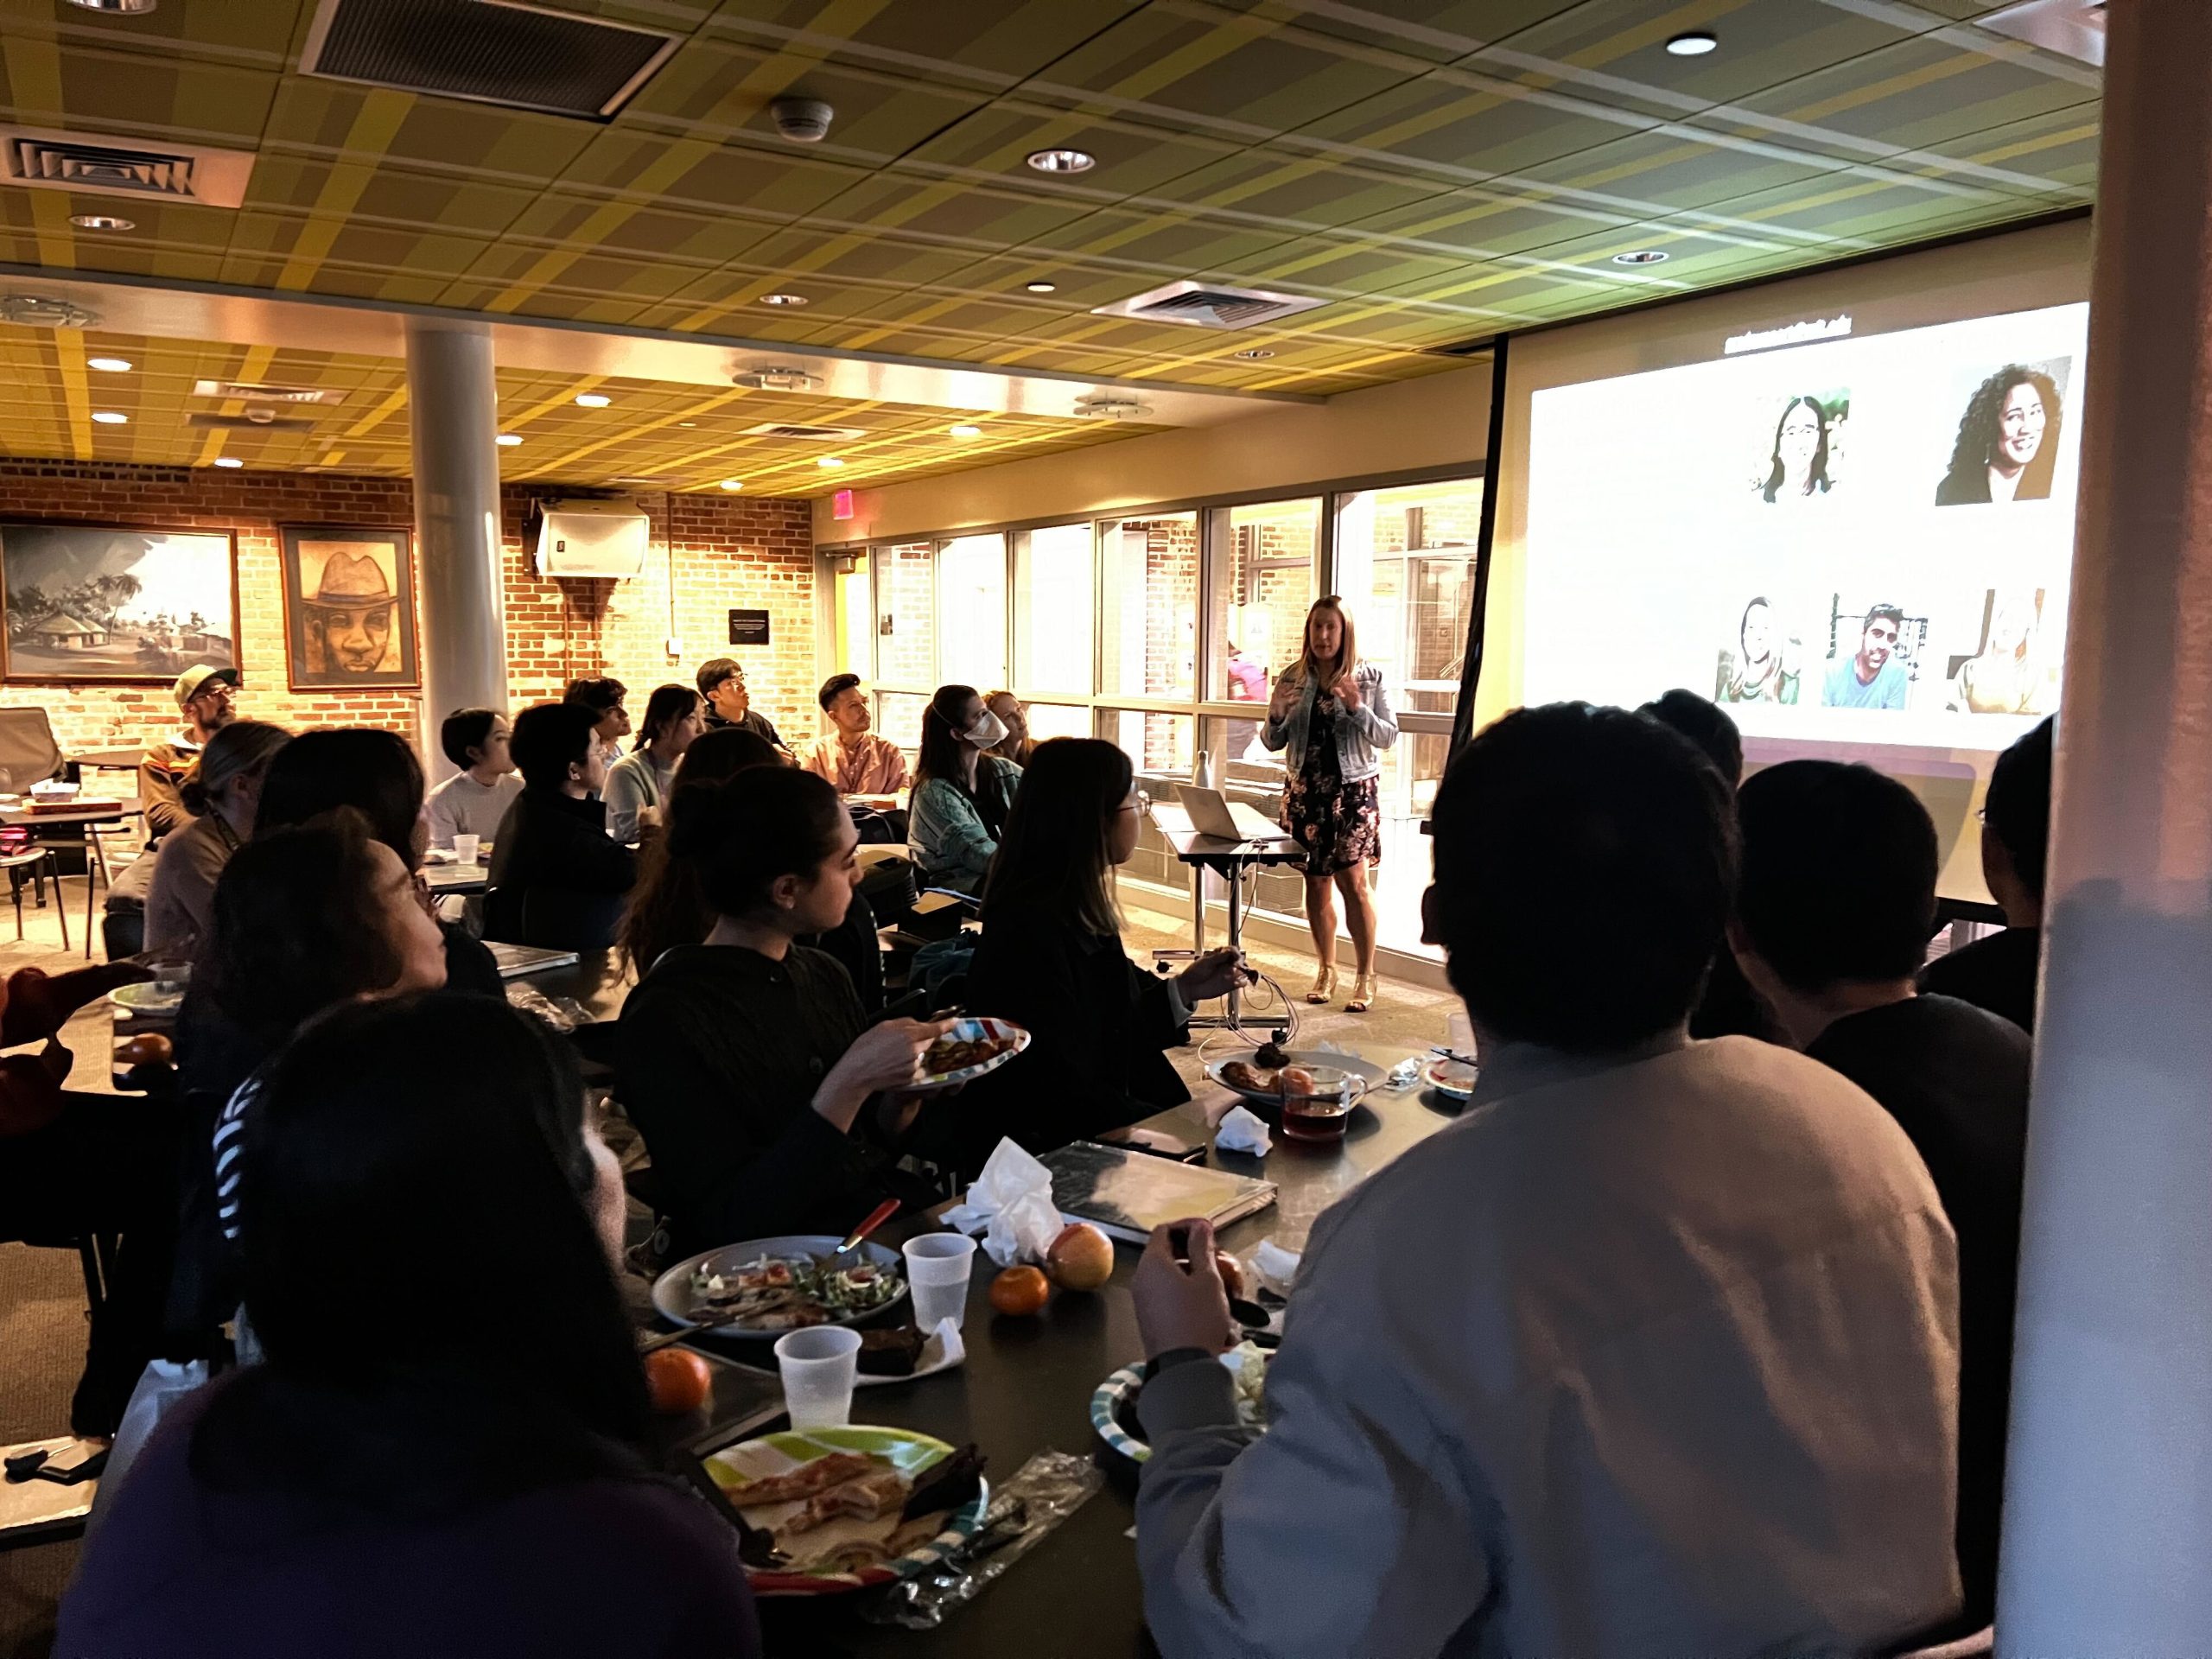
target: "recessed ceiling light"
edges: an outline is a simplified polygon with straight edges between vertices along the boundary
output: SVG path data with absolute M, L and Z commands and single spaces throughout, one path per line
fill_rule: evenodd
M 499 447 L 517 447 L 523 443 L 524 438 L 519 434 L 504 433 L 498 435 L 495 441 Z
M 236 469 L 242 468 L 245 463 L 240 459 L 225 456 L 216 458 L 213 462 L 214 467 L 227 469 Z
M 87 359 L 87 366 L 93 370 L 106 372 L 125 372 L 132 370 L 133 365 L 130 360 L 118 357 L 102 356 Z
M 91 418 L 94 423 L 107 425 L 119 425 L 128 423 L 129 416 L 120 411 L 106 410 L 98 410 L 92 414 Z
M 1649 265 L 1664 262 L 1670 257 L 1667 251 L 1655 250 L 1639 250 L 1612 255 L 1612 263 L 1626 266 Z
M 71 0 L 72 3 L 88 10 L 106 14 L 124 15 L 143 15 L 155 10 L 159 0 Z
M 1265 348 L 1250 348 L 1236 352 L 1234 355 L 1237 358 L 1248 360 L 1260 360 L 1272 358 L 1275 353 L 1272 350 Z
M 1670 54 L 1681 57 L 1694 57 L 1705 55 L 1717 49 L 1719 42 L 1716 34 L 1707 30 L 1693 30 L 1676 35 L 1665 42 L 1665 50 Z
M 1048 294 L 1057 291 L 1057 284 L 1050 281 L 1039 280 L 1028 282 L 1025 285 L 1026 291 L 1034 294 Z
M 818 458 L 817 464 L 818 467 L 824 469 L 835 469 L 842 467 L 846 463 L 842 458 L 830 456 Z
M 809 302 L 806 296 L 787 292 L 778 292 L 760 296 L 758 302 L 772 307 L 803 307 Z
M 740 492 L 744 486 L 744 480 L 734 479 L 726 479 L 720 481 L 718 487 L 726 492 Z
M 1069 148 L 1049 148 L 1030 153 L 1026 159 L 1029 167 L 1040 172 L 1057 174 L 1072 174 L 1088 171 L 1096 164 L 1096 158 L 1090 153 Z
M 696 427 L 697 423 L 694 421 L 682 421 L 676 423 L 679 429 L 692 429 Z
M 957 439 L 971 439 L 982 435 L 982 429 L 976 424 L 963 423 L 952 425 L 948 429 L 949 435 Z
M 594 409 L 607 407 L 612 400 L 608 396 L 596 393 L 584 393 L 575 396 L 574 402 L 577 406 Z
M 94 232 L 128 232 L 136 229 L 136 221 L 117 216 L 97 213 L 85 213 L 72 216 L 70 222 L 76 227 Z

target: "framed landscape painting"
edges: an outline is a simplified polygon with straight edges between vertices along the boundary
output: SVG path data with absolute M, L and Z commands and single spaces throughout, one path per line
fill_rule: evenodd
M 237 667 L 235 541 L 230 531 L 0 521 L 0 600 L 4 600 L 4 655 L 0 677 L 14 683 L 159 683 L 198 661 Z
M 338 689 L 410 689 L 419 685 L 414 570 L 410 533 L 402 530 L 286 525 L 282 531 L 289 686 L 294 690 Z

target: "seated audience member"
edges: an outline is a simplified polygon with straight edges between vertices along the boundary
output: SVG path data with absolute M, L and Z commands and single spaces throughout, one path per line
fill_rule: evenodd
M 984 891 L 984 930 L 970 969 L 964 1002 L 975 1013 L 1003 1017 L 1030 1031 L 1033 1041 L 1023 1055 L 963 1090 L 958 1116 L 984 1155 L 1003 1134 L 1039 1152 L 1123 1127 L 1190 1099 L 1163 1049 L 1187 1041 L 1187 1022 L 1198 1001 L 1224 995 L 1242 978 L 1235 950 L 1216 950 L 1167 981 L 1141 969 L 1122 950 L 1114 873 L 1133 853 L 1143 815 L 1130 760 L 1116 745 L 1095 739 L 1058 739 L 1036 748 Z
M 650 1152 L 678 1255 L 749 1237 L 798 1232 L 842 1233 L 885 1195 L 888 1164 L 918 1109 L 915 1098 L 895 1092 L 912 1077 L 918 1054 L 950 1025 L 895 1020 L 868 1028 L 849 978 L 831 957 L 795 942 L 836 925 L 848 912 L 855 877 L 854 826 L 833 789 L 809 773 L 764 766 L 721 784 L 678 785 L 665 838 L 670 857 L 686 866 L 715 920 L 702 944 L 677 945 L 659 956 L 626 1001 L 618 1031 L 625 1103 Z
M 1031 735 L 1027 721 L 1027 706 L 1009 690 L 994 690 L 985 699 L 987 708 L 1005 725 L 1007 735 L 989 752 L 1026 769 L 1037 746 Z
M 938 688 L 925 711 L 918 764 L 909 800 L 909 845 L 922 885 L 980 894 L 1021 777 L 1021 767 L 989 752 L 1007 736 L 1007 728 L 972 686 L 948 685 Z
M 668 683 L 654 690 L 649 699 L 638 746 L 610 769 L 604 792 L 607 812 L 607 833 L 619 842 L 636 842 L 644 828 L 658 824 L 680 760 L 703 728 L 701 698 L 690 688 Z
M 290 736 L 283 728 L 261 722 L 235 721 L 211 736 L 192 775 L 182 784 L 179 799 L 190 817 L 182 829 L 164 838 L 154 856 L 155 868 L 146 902 L 145 950 L 181 958 L 190 956 L 207 923 L 215 883 L 229 858 L 253 831 L 261 786 L 267 767 Z
M 522 789 L 509 750 L 511 726 L 505 714 L 489 709 L 467 709 L 448 715 L 441 728 L 441 747 L 446 759 L 461 770 L 430 791 L 424 809 L 430 847 L 450 851 L 455 835 L 476 835 L 483 843 L 493 842 L 499 822 Z
M 644 1382 L 610 1263 L 624 1215 L 619 1171 L 585 1117 L 584 1090 L 562 1042 L 526 1016 L 480 997 L 435 995 L 340 1008 L 305 1029 L 268 1073 L 246 1132 L 240 1258 L 245 1309 L 264 1354 L 175 1406 L 145 1446 L 88 1546 L 61 1611 L 58 1650 L 84 1659 L 191 1654 L 313 1654 L 322 1659 L 442 1655 L 758 1656 L 759 1637 L 733 1530 L 632 1449 L 649 1421 Z M 499 1288 L 501 1318 L 453 1291 L 455 1263 Z
M 624 917 L 617 946 L 634 973 L 641 976 L 671 947 L 702 943 L 715 920 L 689 864 L 668 857 L 664 837 L 640 849 L 639 879 Z M 865 893 L 856 886 L 843 922 L 820 934 L 801 936 L 797 942 L 826 952 L 846 969 L 868 1018 L 880 1013 L 884 1001 L 882 953 L 874 912 Z M 765 741 L 741 728 L 732 727 L 703 734 L 688 754 L 674 781 L 679 789 L 722 782 L 752 768 L 780 766 L 782 759 Z
M 804 769 L 827 780 L 843 796 L 892 794 L 907 786 L 911 778 L 904 753 L 896 745 L 872 734 L 869 701 L 857 674 L 840 673 L 825 681 L 818 692 L 817 702 L 836 728 L 817 737 L 800 761 Z
M 65 1090 L 74 1057 L 60 1035 L 72 1015 L 118 986 L 145 982 L 149 970 L 130 963 L 113 962 L 49 975 L 38 967 L 22 967 L 0 982 L 0 1049 L 38 1045 L 37 1051 L 0 1058 L 0 1236 L 54 1243 L 94 1233 L 119 1235 L 119 1248 L 110 1258 L 105 1296 L 91 1315 L 86 1363 L 71 1402 L 70 1429 L 79 1436 L 111 1436 L 141 1370 L 156 1353 L 175 1236 L 176 1124 L 173 1114 L 142 1099 Z M 105 1040 L 105 1020 L 94 1030 Z
M 1801 760 L 1762 771 L 1740 792 L 1742 865 L 1732 944 L 1747 976 L 1775 1010 L 1789 1041 L 1874 1096 L 1919 1149 L 1957 1235 L 1961 1313 L 1958 1554 L 1969 1618 L 1983 1624 L 1993 1615 L 2024 1170 L 2031 1044 L 2023 1030 L 1999 1016 L 1942 995 L 1916 995 L 1914 977 L 1935 923 L 1937 835 L 1927 811 L 1904 785 L 1864 766 Z
M 340 807 L 353 807 L 365 817 L 372 836 L 392 852 L 408 871 L 425 913 L 435 917 L 435 901 L 416 877 L 423 860 L 427 833 L 423 817 L 424 774 L 412 746 L 392 732 L 361 728 L 305 733 L 287 744 L 271 762 L 264 777 L 255 821 L 256 835 L 312 821 Z M 459 923 L 439 923 L 447 959 L 447 984 L 452 989 L 504 997 L 505 988 L 493 957 L 481 941 Z
M 744 670 L 734 658 L 716 658 L 702 664 L 696 676 L 697 687 L 707 702 L 706 725 L 712 731 L 736 726 L 753 734 L 788 756 L 789 751 L 772 721 L 751 706 Z
M 249 1083 L 309 1017 L 346 1001 L 440 987 L 448 982 L 442 931 L 422 903 L 412 875 L 360 810 L 347 806 L 305 823 L 264 829 L 233 857 L 217 886 L 210 925 L 179 1020 L 177 1042 L 187 1157 L 183 1165 L 181 1260 L 169 1300 L 168 1325 L 182 1344 L 201 1344 L 236 1309 L 236 1287 L 226 1240 L 236 1230 L 236 1138 Z
M 1859 1088 L 1801 1055 L 1737 1037 L 1693 1044 L 1684 1030 L 1728 912 L 1735 838 L 1722 782 L 1683 739 L 1626 711 L 1565 703 L 1513 713 L 1454 758 L 1433 806 L 1435 879 L 1423 910 L 1482 1045 L 1476 1109 L 1366 1179 L 1318 1220 L 1306 1249 L 1286 1336 L 1268 1376 L 1268 1433 L 1240 1431 L 1229 1372 L 1209 1361 L 1230 1338 L 1210 1226 L 1187 1222 L 1187 1263 L 1163 1226 L 1141 1261 L 1134 1292 L 1143 1343 L 1158 1364 L 1138 1407 L 1153 1451 L 1138 1491 L 1138 1550 L 1149 1625 L 1167 1659 L 1202 1655 L 1719 1655 L 1884 1652 L 1955 1615 L 1961 1595 L 1951 1548 L 1957 1304 L 1953 1235 L 1907 1137 Z
M 1694 1039 L 1740 1034 L 1770 1041 L 1783 1040 L 1771 1015 L 1746 980 L 1725 943 L 1717 950 L 1704 994 L 1691 1017 L 1688 1031 Z M 1732 719 L 1718 705 L 1687 690 L 1675 689 L 1637 711 L 1684 736 L 1711 760 L 1732 793 L 1741 785 L 1744 762 L 1739 733 Z
M 487 874 L 493 898 L 487 904 L 487 926 L 495 911 L 505 911 L 512 925 L 530 894 L 544 893 L 571 899 L 619 896 L 630 891 L 636 879 L 637 855 L 607 834 L 605 805 L 600 798 L 607 776 L 589 710 L 574 703 L 543 703 L 524 711 L 516 721 L 510 747 L 524 778 L 524 788 L 499 827 Z
M 2032 1033 L 2035 1023 L 2052 779 L 2055 722 L 2047 719 L 2000 756 L 1993 772 L 1982 811 L 1981 859 L 1986 883 L 2006 917 L 2005 929 L 1935 960 L 1921 971 L 1921 988 L 1987 1008 Z
M 623 753 L 618 740 L 633 729 L 626 707 L 626 688 L 620 681 L 607 677 L 586 677 L 571 682 L 563 701 L 590 709 L 597 716 L 594 737 L 604 766 L 610 768 Z
M 200 753 L 211 737 L 236 717 L 235 699 L 241 683 L 237 669 L 201 664 L 187 669 L 173 683 L 173 697 L 185 721 L 181 729 L 170 738 L 150 746 L 138 769 L 138 789 L 149 838 L 156 841 L 186 823 L 191 816 L 181 800 L 181 785 L 197 765 Z

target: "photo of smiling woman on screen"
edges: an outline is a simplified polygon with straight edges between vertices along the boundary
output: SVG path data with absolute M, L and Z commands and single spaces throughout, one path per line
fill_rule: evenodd
M 1846 394 L 1825 405 L 1820 398 L 1807 394 L 1791 397 L 1783 408 L 1775 429 L 1768 469 L 1758 488 L 1762 499 L 1771 505 L 1804 501 L 1826 494 L 1832 487 L 1832 423 L 1839 418 L 1840 407 L 1848 397 Z
M 1936 505 L 2001 503 L 2048 499 L 2050 494 L 2063 423 L 2063 393 L 2051 369 L 2063 377 L 2071 364 L 2063 358 L 2046 365 L 2006 365 L 1985 378 L 1974 392 L 1961 421 L 1948 468 L 1936 492 Z

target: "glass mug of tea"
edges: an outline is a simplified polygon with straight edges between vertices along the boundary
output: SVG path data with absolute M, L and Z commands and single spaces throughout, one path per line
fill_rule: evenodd
M 1312 1144 L 1342 1141 L 1352 1110 L 1369 1087 L 1365 1077 L 1330 1067 L 1303 1067 L 1310 1075 L 1313 1086 L 1301 1093 L 1286 1090 L 1281 1099 L 1280 1127 L 1286 1140 Z

